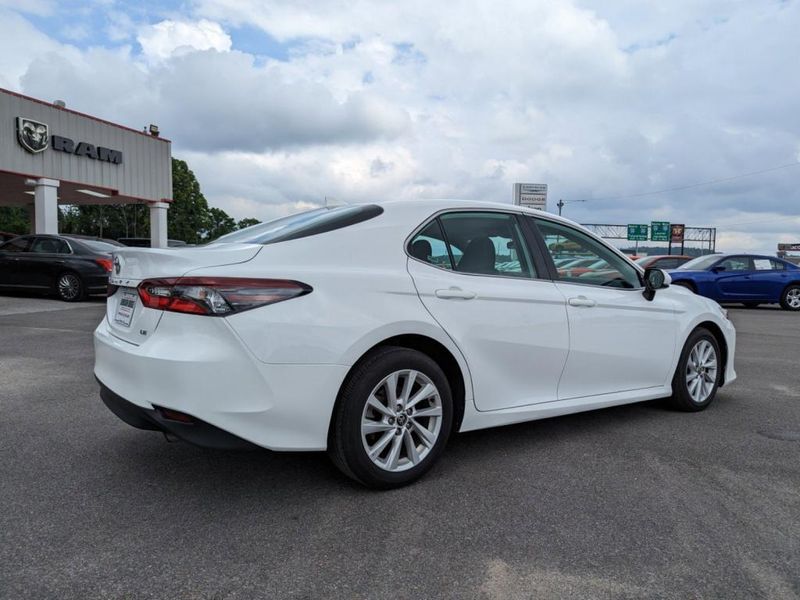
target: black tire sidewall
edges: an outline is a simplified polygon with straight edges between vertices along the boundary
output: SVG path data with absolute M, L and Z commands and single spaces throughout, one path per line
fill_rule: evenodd
M 453 406 L 452 395 L 447 378 L 436 362 L 423 353 L 408 348 L 388 347 L 366 358 L 356 366 L 342 389 L 334 422 L 333 442 L 334 462 L 346 473 L 369 487 L 384 489 L 405 485 L 419 478 L 433 466 L 443 451 L 450 434 L 453 418 Z M 383 470 L 372 462 L 364 449 L 361 437 L 361 420 L 364 407 L 369 395 L 378 383 L 390 373 L 406 369 L 413 369 L 421 372 L 431 379 L 438 389 L 442 405 L 442 424 L 438 438 L 432 449 L 420 464 L 405 471 L 394 473 Z
M 724 365 L 718 341 L 711 332 L 703 328 L 698 328 L 692 332 L 684 345 L 672 383 L 673 390 L 672 401 L 674 407 L 681 410 L 694 411 L 703 410 L 713 403 L 722 380 Z M 702 340 L 708 340 L 714 348 L 716 354 L 717 366 L 716 380 L 712 392 L 704 402 L 700 403 L 695 402 L 688 390 L 688 385 L 686 381 L 686 371 L 690 353 L 697 343 Z

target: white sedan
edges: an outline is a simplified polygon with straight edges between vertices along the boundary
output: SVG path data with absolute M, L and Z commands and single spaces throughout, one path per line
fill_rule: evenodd
M 719 387 L 734 381 L 735 329 L 719 304 L 668 283 L 670 278 L 658 269 L 643 271 L 617 250 L 573 222 L 545 213 L 503 204 L 445 201 L 406 201 L 316 209 L 240 230 L 204 247 L 165 250 L 132 248 L 115 250 L 106 317 L 95 330 L 95 372 L 105 404 L 126 423 L 211 447 L 257 446 L 274 450 L 326 450 L 344 473 L 370 487 L 385 488 L 407 484 L 424 474 L 440 456 L 451 434 L 659 398 L 684 411 L 700 411 L 711 404 Z M 551 254 L 566 245 L 581 255 L 607 262 L 602 278 L 573 277 L 556 268 Z

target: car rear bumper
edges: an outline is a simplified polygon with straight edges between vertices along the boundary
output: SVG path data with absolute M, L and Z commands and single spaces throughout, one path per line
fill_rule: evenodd
M 138 346 L 122 340 L 111 333 L 105 318 L 95 330 L 95 375 L 105 391 L 103 399 L 112 411 L 129 424 L 139 427 L 150 424 L 201 445 L 208 436 L 189 438 L 186 429 L 173 429 L 178 426 L 159 421 L 159 408 L 179 411 L 202 423 L 200 429 L 208 426 L 250 443 L 273 450 L 324 450 L 327 445 L 328 428 L 338 390 L 350 367 L 342 365 L 289 364 L 265 364 L 255 358 L 223 319 L 166 312 L 151 337 Z M 109 403 L 108 397 L 112 405 L 126 407 L 117 411 Z
M 126 400 L 100 382 L 100 396 L 104 403 L 115 415 L 128 424 L 139 429 L 160 431 L 166 434 L 172 434 L 183 440 L 203 447 L 219 449 L 254 449 L 259 447 L 251 443 L 199 419 L 193 418 L 189 420 L 177 420 L 157 407 L 150 409 L 144 408 Z

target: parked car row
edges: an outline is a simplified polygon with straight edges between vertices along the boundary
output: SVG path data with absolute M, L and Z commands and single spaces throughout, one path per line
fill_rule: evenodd
M 81 236 L 35 235 L 23 235 L 14 238 L 0 245 L 0 290 L 33 292 L 57 295 L 62 300 L 70 302 L 78 301 L 90 294 L 103 294 L 107 292 L 108 274 L 112 269 L 112 251 L 122 246 L 116 242 Z
M 685 287 L 700 295 L 722 302 L 731 303 L 741 303 L 750 308 L 756 307 L 761 304 L 779 304 L 785 310 L 800 311 L 800 267 L 788 261 L 771 256 L 740 254 L 713 254 L 696 258 L 669 272 L 674 285 Z

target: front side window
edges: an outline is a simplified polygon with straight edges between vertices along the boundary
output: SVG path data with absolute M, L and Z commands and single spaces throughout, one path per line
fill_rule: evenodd
M 568 252 L 577 258 L 571 261 L 556 266 L 557 277 L 559 281 L 579 284 L 632 289 L 642 287 L 635 267 L 603 244 L 584 233 L 562 224 L 538 219 L 533 219 L 554 261 Z
M 749 257 L 736 256 L 738 257 L 728 257 L 715 266 L 724 268 L 725 272 L 749 271 L 752 270 Z
M 29 252 L 32 238 L 25 237 L 25 238 L 18 237 L 0 246 L 0 251 L 7 252 Z

